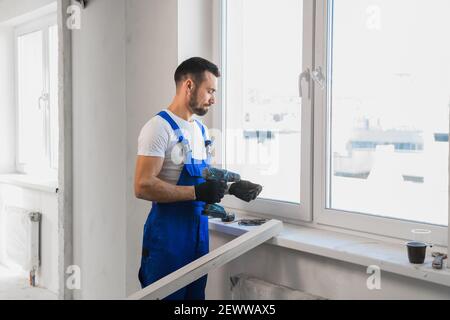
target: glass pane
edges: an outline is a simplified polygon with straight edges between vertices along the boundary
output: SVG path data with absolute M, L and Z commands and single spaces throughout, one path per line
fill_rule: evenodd
M 227 2 L 226 52 L 226 157 L 227 169 L 240 173 L 244 179 L 258 183 L 265 186 L 260 198 L 296 203 L 300 203 L 301 102 L 298 90 L 298 77 L 302 70 L 303 2 L 296 0 L 237 0 Z
M 49 28 L 49 88 L 50 110 L 50 146 L 51 168 L 56 169 L 58 168 L 58 146 L 59 136 L 58 124 L 59 126 L 58 117 L 58 30 L 56 25 Z
M 379 0 L 375 2 L 367 0 L 337 0 L 332 9 L 332 34 L 330 38 L 332 73 L 332 93 L 329 97 L 329 108 L 331 123 L 328 156 L 330 160 L 328 204 L 329 208 L 441 225 L 448 225 L 448 153 L 450 90 L 450 18 L 450 0 L 434 0 L 433 5 L 423 0 Z
M 45 161 L 43 129 L 43 122 L 42 111 L 39 110 L 39 100 L 44 90 L 44 80 L 42 48 L 43 33 L 40 31 L 18 37 L 18 49 L 17 53 L 18 57 L 18 93 L 19 115 L 19 163 L 37 166 Z M 44 103 L 41 103 L 41 107 L 44 108 Z

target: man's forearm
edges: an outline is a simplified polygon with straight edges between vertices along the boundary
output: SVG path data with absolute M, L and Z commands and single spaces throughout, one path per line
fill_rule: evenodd
M 161 203 L 167 203 L 185 201 L 196 200 L 195 191 L 194 186 L 178 186 L 167 183 L 156 177 L 152 177 L 138 186 L 137 198 L 150 201 L 155 201 Z

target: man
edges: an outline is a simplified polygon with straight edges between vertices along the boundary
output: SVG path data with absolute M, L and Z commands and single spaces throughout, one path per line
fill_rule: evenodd
M 211 181 L 206 182 L 201 176 L 202 171 L 209 166 L 211 143 L 206 126 L 192 119 L 193 115 L 204 116 L 214 104 L 218 78 L 220 74 L 217 66 L 203 58 L 191 58 L 180 65 L 175 72 L 176 94 L 170 106 L 149 121 L 142 130 L 139 138 L 135 180 L 135 193 L 137 198 L 154 202 L 144 228 L 143 244 L 139 279 L 143 288 L 204 255 L 209 252 L 208 218 L 202 214 L 205 204 L 219 203 L 224 196 L 227 186 L 225 182 Z M 169 296 L 166 300 L 204 300 L 205 296 L 206 276 Z

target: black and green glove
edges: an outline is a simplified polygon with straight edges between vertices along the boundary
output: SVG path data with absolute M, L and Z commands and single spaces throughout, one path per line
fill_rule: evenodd
M 249 202 L 256 199 L 262 191 L 263 187 L 260 185 L 252 183 L 249 181 L 242 180 L 240 181 L 232 184 L 229 188 L 228 193 L 235 196 L 240 199 L 244 201 Z
M 212 204 L 221 202 L 222 198 L 223 198 L 226 191 L 227 185 L 226 181 L 207 181 L 201 184 L 194 187 L 195 189 L 196 200 L 204 202 L 207 204 Z

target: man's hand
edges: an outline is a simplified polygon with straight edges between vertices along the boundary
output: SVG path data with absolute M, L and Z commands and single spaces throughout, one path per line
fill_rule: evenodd
M 208 181 L 204 183 L 196 186 L 195 185 L 195 190 L 196 200 L 204 202 L 208 204 L 212 204 L 219 203 L 224 196 L 227 188 L 227 183 L 224 181 Z
M 241 180 L 241 181 L 234 183 L 230 186 L 229 191 L 228 191 L 230 195 L 233 195 L 242 200 L 248 202 L 252 201 L 256 199 L 263 189 L 261 185 L 255 184 L 248 181 Z
M 161 203 L 170 203 L 174 202 L 195 200 L 195 191 L 193 186 L 176 186 L 163 181 L 157 178 L 163 165 L 164 159 L 157 157 L 152 157 L 138 156 L 136 165 L 135 184 L 135 194 L 137 198 L 149 201 L 155 201 Z

